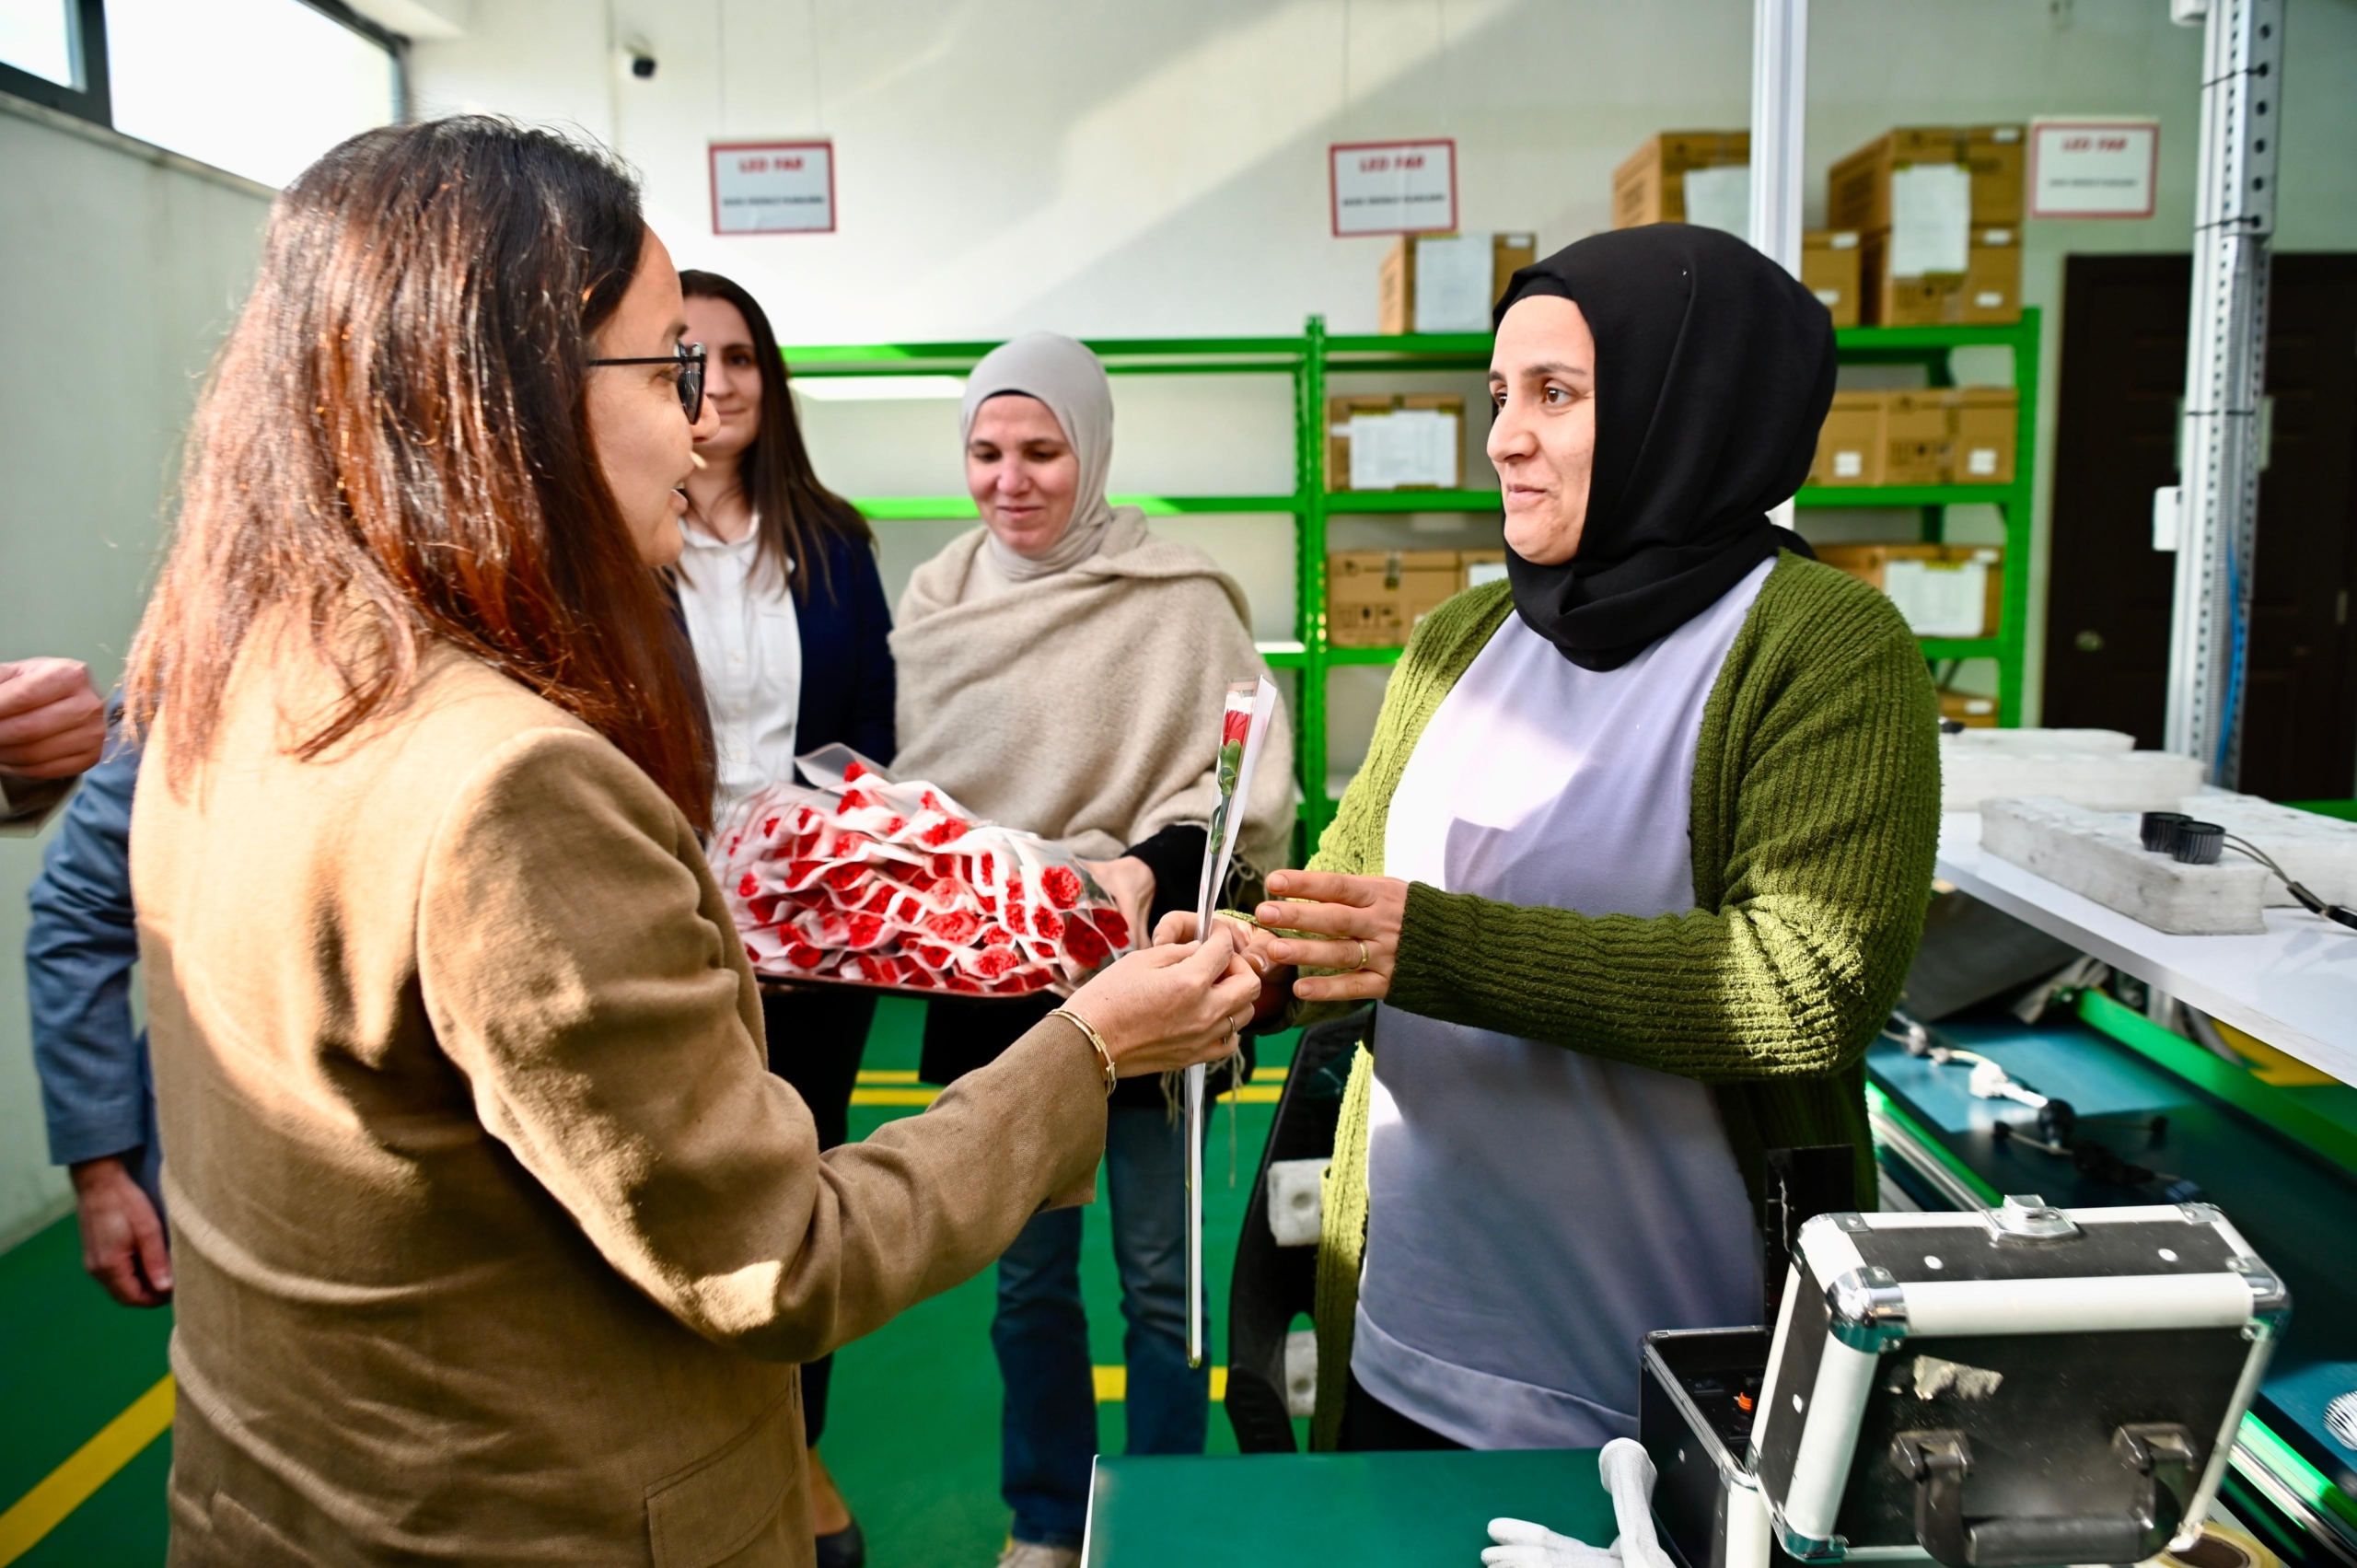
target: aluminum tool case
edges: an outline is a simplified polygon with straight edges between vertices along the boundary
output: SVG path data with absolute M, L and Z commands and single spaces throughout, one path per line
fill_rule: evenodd
M 1651 1334 L 1644 1350 L 1641 1429 L 1658 1472 L 1655 1511 L 1687 1568 L 1765 1568 L 1776 1562 L 1935 1561 L 1953 1568 L 2136 1562 L 2198 1532 L 2289 1307 L 2288 1294 L 2214 1206 L 2201 1204 L 2061 1212 L 2017 1196 L 1998 1209 L 1954 1214 L 1824 1214 L 1803 1226 L 1772 1341 L 1758 1329 Z

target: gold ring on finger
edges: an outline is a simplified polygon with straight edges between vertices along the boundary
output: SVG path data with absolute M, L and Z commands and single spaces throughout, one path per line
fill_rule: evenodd
M 1360 951 L 1358 962 L 1354 967 L 1354 970 L 1362 970 L 1367 967 L 1371 958 L 1371 951 L 1367 943 L 1359 939 L 1358 944 Z

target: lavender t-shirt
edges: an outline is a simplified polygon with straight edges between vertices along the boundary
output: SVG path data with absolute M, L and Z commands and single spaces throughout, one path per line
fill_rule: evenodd
M 1538 1042 L 1381 1007 L 1376 1023 L 1369 1145 L 1370 1224 L 1351 1366 L 1371 1394 L 1430 1428 L 1474 1448 L 1589 1447 L 1635 1434 L 1640 1342 L 1648 1330 L 1754 1323 L 1760 1314 L 1760 1269 L 1753 1213 L 1710 1092 L 1694 1081 Z M 1710 609 L 1616 670 L 1587 671 L 1510 616 L 1444 700 L 1422 736 L 1389 805 L 1385 874 L 1518 905 L 1651 917 L 1693 910 L 1689 808 L 1702 710 L 1731 645 L 1773 563 L 1762 563 Z

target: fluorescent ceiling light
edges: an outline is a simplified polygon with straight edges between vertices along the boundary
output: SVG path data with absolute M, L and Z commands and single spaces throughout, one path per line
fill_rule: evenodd
M 965 377 L 950 375 L 860 376 L 828 376 L 806 375 L 792 377 L 791 385 L 805 398 L 816 401 L 880 401 L 961 400 L 966 389 Z

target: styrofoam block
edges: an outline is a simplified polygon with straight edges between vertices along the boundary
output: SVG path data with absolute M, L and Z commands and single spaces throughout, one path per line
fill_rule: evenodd
M 1272 1161 L 1269 1167 L 1265 1191 L 1269 1223 L 1276 1244 L 1282 1247 L 1316 1245 L 1320 1234 L 1322 1178 L 1330 1161 L 1323 1158 Z
M 1943 810 L 1954 812 L 1977 810 L 1991 799 L 2053 797 L 2099 811 L 2177 810 L 2181 797 L 2201 786 L 2201 768 L 2198 760 L 2170 752 L 2127 750 L 2023 749 L 1957 744 L 1965 736 L 1943 737 Z
M 2278 862 L 2292 876 L 2328 902 L 2357 906 L 2357 825 L 2270 802 L 2258 796 L 2211 788 L 2185 796 L 2176 808 L 2202 820 L 2213 821 L 2247 841 Z M 2272 907 L 2297 907 L 2297 903 L 2280 880 L 2269 877 L 2265 902 Z M 2229 847 L 2227 858 L 2241 858 Z
M 2133 738 L 2125 732 L 2090 728 L 2007 728 L 1991 726 L 1968 728 L 1943 737 L 1943 749 L 1984 752 L 2038 754 L 2101 754 L 2129 752 L 2134 749 Z
M 2189 865 L 2142 849 L 2135 816 L 2096 812 L 2059 798 L 1991 799 L 1980 806 L 1983 850 L 2163 932 L 2175 935 L 2258 935 L 2266 931 L 2260 911 L 2267 875 L 2258 865 L 2236 856 L 2212 865 Z
M 1289 1330 L 1284 1342 L 1283 1359 L 1285 1391 L 1289 1415 L 1297 1418 L 1314 1417 L 1318 1379 L 1318 1346 L 1315 1330 Z

